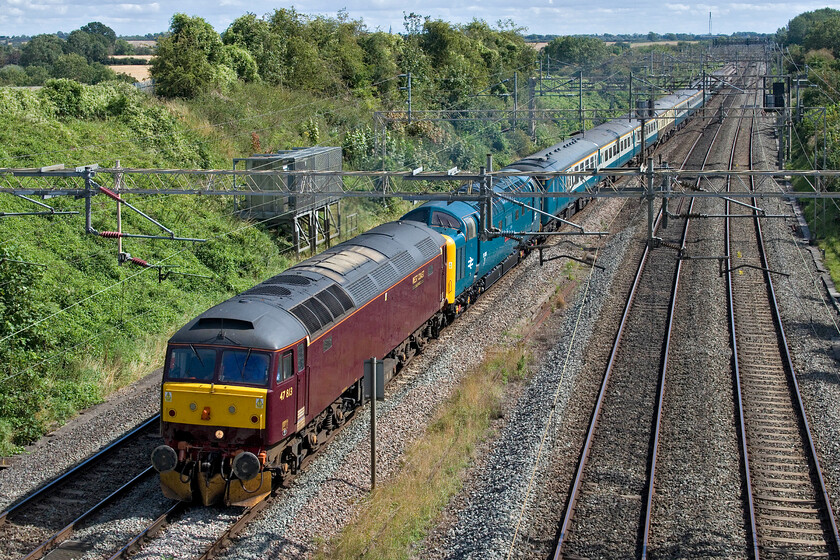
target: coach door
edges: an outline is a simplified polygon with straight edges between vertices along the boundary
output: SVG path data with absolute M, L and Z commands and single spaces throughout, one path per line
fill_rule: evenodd
M 308 413 L 308 368 L 306 367 L 305 352 L 305 343 L 302 342 L 297 345 L 295 354 L 296 400 L 296 408 L 295 412 L 296 424 L 296 429 L 300 430 L 304 428 L 306 423 L 306 417 Z

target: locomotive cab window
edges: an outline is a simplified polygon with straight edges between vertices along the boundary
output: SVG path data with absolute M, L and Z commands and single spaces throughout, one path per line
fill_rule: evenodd
M 454 217 L 448 214 L 443 212 L 432 212 L 431 224 L 429 225 L 443 227 L 454 229 L 460 229 L 460 224 L 458 220 Z
M 209 348 L 197 348 L 191 345 L 187 347 L 178 347 L 172 348 L 166 374 L 167 379 L 206 381 L 212 381 L 216 362 L 216 350 Z
M 283 353 L 281 365 L 278 369 L 276 377 L 276 382 L 279 383 L 284 380 L 291 378 L 294 374 L 293 367 L 293 353 L 290 351 Z
M 271 357 L 267 353 L 241 349 L 225 350 L 221 352 L 221 362 L 219 376 L 219 382 L 232 382 L 265 385 L 268 379 L 268 371 Z

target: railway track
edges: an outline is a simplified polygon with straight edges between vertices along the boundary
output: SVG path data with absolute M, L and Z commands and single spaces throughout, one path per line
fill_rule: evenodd
M 10 557 L 33 559 L 40 558 L 71 536 L 80 525 L 107 506 L 122 498 L 132 489 L 155 474 L 147 465 L 150 452 L 158 443 L 159 415 L 156 415 L 102 449 L 64 474 L 15 503 L 0 515 L 0 538 L 4 543 L 4 553 Z
M 752 216 L 752 219 L 727 219 L 725 237 L 729 260 L 726 274 L 740 441 L 744 466 L 746 519 L 751 540 L 752 558 L 840 557 L 838 532 L 804 409 L 778 308 L 765 250 L 756 199 L 752 198 L 751 207 L 727 202 L 725 214 Z M 748 144 L 751 169 L 754 116 L 736 140 Z M 751 176 L 747 189 L 754 192 L 755 186 Z M 736 186 L 728 181 L 727 192 Z
M 694 199 L 681 199 L 688 208 L 680 208 L 670 218 L 673 230 L 681 230 L 680 238 L 669 238 L 660 230 L 663 247 L 654 251 L 645 249 L 629 295 L 595 405 L 554 548 L 554 558 L 620 557 L 625 558 L 646 557 L 656 470 L 656 464 L 670 344 L 682 262 L 676 255 L 684 250 Z M 704 167 L 721 127 L 716 127 L 715 131 L 699 135 L 682 165 L 700 153 Z

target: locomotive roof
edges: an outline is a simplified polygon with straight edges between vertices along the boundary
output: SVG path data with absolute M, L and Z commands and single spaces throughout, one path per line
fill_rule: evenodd
M 271 349 L 280 349 L 308 335 L 313 336 L 354 310 L 368 302 L 441 252 L 443 239 L 439 233 L 418 222 L 401 221 L 383 224 L 304 261 L 205 312 L 183 327 L 170 339 L 170 343 L 212 343 Z
M 476 202 L 456 201 L 451 202 L 436 200 L 427 201 L 427 202 L 408 213 L 405 216 L 424 208 L 442 210 L 455 216 L 463 220 L 463 218 L 477 214 L 479 210 Z M 477 190 L 473 191 L 478 194 Z
M 422 214 L 422 209 L 435 209 L 444 211 L 463 220 L 467 217 L 479 214 L 479 203 L 475 201 L 437 201 L 431 200 L 407 213 L 402 219 L 417 219 L 419 216 L 423 216 L 421 223 L 425 223 L 428 218 L 428 214 Z M 532 185 L 528 176 L 506 176 L 494 179 L 493 190 L 503 194 L 512 192 L 531 191 Z M 459 193 L 464 194 L 472 187 L 472 194 L 480 194 L 480 186 L 475 183 L 465 183 L 459 189 Z M 494 209 L 501 209 L 503 203 L 498 199 L 494 199 Z M 506 167 L 501 171 L 512 171 L 517 169 Z M 412 218 L 405 217 L 414 215 Z

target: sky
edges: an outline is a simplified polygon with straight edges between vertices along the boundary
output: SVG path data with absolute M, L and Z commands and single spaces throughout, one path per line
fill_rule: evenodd
M 826 7 L 840 8 L 840 3 L 830 4 L 804 1 L 760 0 L 733 2 L 646 1 L 592 0 L 531 0 L 515 2 L 508 0 L 347 0 L 338 3 L 325 0 L 302 0 L 292 4 L 271 1 L 217 0 L 204 1 L 186 0 L 175 2 L 134 0 L 0 0 L 0 36 L 27 35 L 72 31 L 91 21 L 99 21 L 109 26 L 119 35 L 143 35 L 167 30 L 173 13 L 179 12 L 202 17 L 221 33 L 236 18 L 248 12 L 261 16 L 278 8 L 294 7 L 301 13 L 335 16 L 340 9 L 346 9 L 350 18 L 363 20 L 369 30 L 403 32 L 403 13 L 412 13 L 456 23 L 466 23 L 473 19 L 482 19 L 494 26 L 497 21 L 511 19 L 517 26 L 527 28 L 527 33 L 566 35 L 575 34 L 670 33 L 708 34 L 710 11 L 712 15 L 712 33 L 728 34 L 738 31 L 774 32 L 800 13 Z

